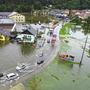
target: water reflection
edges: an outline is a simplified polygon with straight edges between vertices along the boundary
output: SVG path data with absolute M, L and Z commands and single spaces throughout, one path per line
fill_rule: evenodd
M 0 48 L 1 48 L 9 44 L 8 40 L 7 42 L 1 42 L 0 40 Z
M 22 55 L 28 55 L 34 51 L 35 47 L 30 44 L 21 44 L 20 46 Z

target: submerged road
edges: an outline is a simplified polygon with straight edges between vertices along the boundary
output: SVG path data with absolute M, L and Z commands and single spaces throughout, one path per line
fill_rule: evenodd
M 44 56 L 43 55 L 44 63 L 42 65 L 38 65 L 34 67 L 32 73 L 31 70 L 28 70 L 24 72 L 18 73 L 20 78 L 18 80 L 14 81 L 6 81 L 1 84 L 0 85 L 0 90 L 7 90 L 11 87 L 12 87 L 17 84 L 26 80 L 29 78 L 30 78 L 34 75 L 41 71 L 42 70 L 51 62 L 52 62 L 52 61 L 55 57 L 56 56 L 58 51 L 59 51 L 59 47 L 60 43 L 59 38 L 59 31 L 62 25 L 61 24 L 61 23 L 57 25 L 54 30 L 55 32 L 56 35 L 57 33 L 57 38 L 54 48 L 53 46 L 52 48 L 50 43 L 47 43 L 47 40 L 45 41 L 44 46 L 39 49 L 36 50 L 34 54 L 33 52 L 33 55 L 29 58 L 32 59 L 33 63 L 33 64 L 37 62 L 38 58 L 39 60 L 38 54 L 41 50 L 42 52 L 43 50 Z M 6 70 L 6 73 L 10 73 L 15 72 L 13 73 L 17 72 L 16 73 L 18 72 L 16 70 L 14 66 L 13 68 L 12 68 L 8 70 Z M 25 62 L 28 63 L 30 62 Z

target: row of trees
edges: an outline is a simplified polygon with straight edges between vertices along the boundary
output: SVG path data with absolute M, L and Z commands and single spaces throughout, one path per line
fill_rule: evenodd
M 48 7 L 50 5 L 54 6 L 53 7 L 53 8 L 66 9 L 85 9 L 90 8 L 90 0 L 0 0 L 0 11 L 11 11 L 15 10 L 21 12 L 28 12 L 32 10 L 33 9 L 42 9 Z

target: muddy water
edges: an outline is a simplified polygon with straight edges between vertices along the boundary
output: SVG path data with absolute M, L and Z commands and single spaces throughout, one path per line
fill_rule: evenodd
M 14 43 L 0 43 L 0 72 L 4 72 L 5 71 L 16 67 L 17 63 L 20 63 L 30 61 L 30 57 L 32 54 L 34 50 L 32 46 L 28 44 L 29 45 L 25 45 Z

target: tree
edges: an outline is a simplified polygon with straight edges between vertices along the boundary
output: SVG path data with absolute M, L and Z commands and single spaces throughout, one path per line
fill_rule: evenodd
M 90 17 L 89 17 L 85 19 L 84 19 L 82 23 L 82 26 L 84 34 L 86 35 L 90 34 Z
M 77 16 L 74 16 L 71 20 L 70 22 L 76 25 L 81 25 L 82 21 L 82 19 Z
M 90 0 L 0 0 L 0 9 L 2 11 L 9 11 L 9 9 L 12 9 L 12 5 L 15 6 L 13 8 L 16 9 L 18 7 L 18 11 L 21 11 L 25 9 L 22 9 L 23 4 L 25 8 L 28 12 L 28 7 L 33 5 L 34 9 L 41 9 L 46 6 L 48 7 L 50 5 L 54 5 L 52 6 L 58 9 L 70 9 L 68 10 L 77 9 L 85 9 L 90 8 Z M 9 6 L 11 8 L 7 9 L 6 5 L 7 7 L 9 4 Z M 5 8 L 6 6 L 6 9 L 1 8 L 2 6 L 3 8 L 3 4 Z M 19 5 L 19 7 L 17 6 Z

